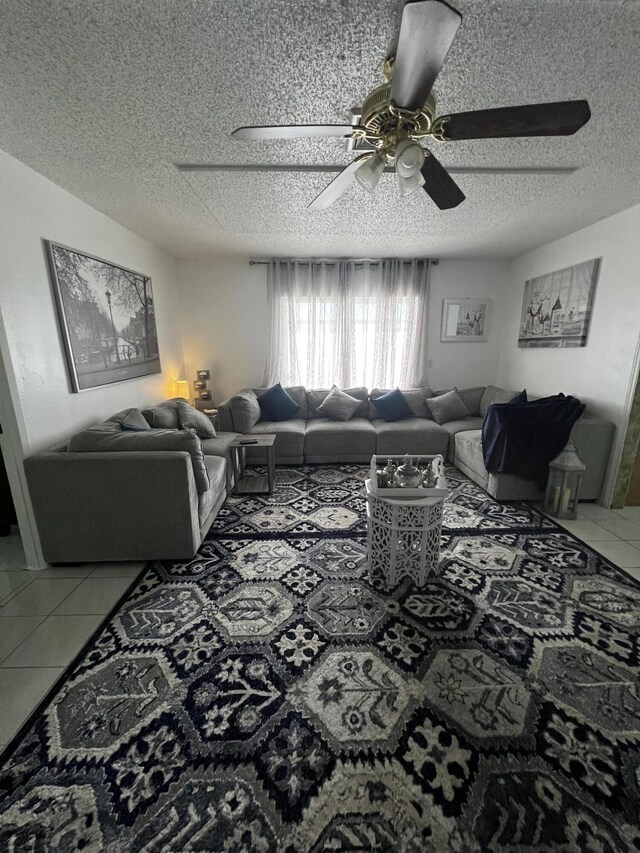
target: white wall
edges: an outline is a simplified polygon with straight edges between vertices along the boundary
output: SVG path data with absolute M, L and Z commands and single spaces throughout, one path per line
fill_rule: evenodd
M 210 386 L 215 403 L 222 401 L 242 387 L 259 386 L 263 379 L 268 343 L 268 325 L 266 283 L 266 265 L 249 265 L 249 258 L 230 256 L 221 258 L 177 262 L 177 277 L 181 291 L 181 311 L 183 320 L 184 354 L 186 373 L 192 395 L 196 369 L 211 369 L 212 375 Z
M 85 425 L 94 423 L 123 408 L 157 402 L 171 394 L 171 382 L 183 368 L 182 342 L 176 312 L 175 261 L 168 255 L 87 205 L 5 153 L 0 152 L 0 344 L 11 401 L 14 444 L 26 455 L 64 439 Z M 75 394 L 71 389 L 43 243 L 44 238 L 50 239 L 152 276 L 162 373 Z
M 242 387 L 259 385 L 263 378 L 268 345 L 268 319 L 266 289 L 266 265 L 249 265 L 249 258 L 239 257 L 178 261 L 178 277 L 181 287 L 181 304 L 184 319 L 184 349 L 187 378 L 192 379 L 197 368 L 211 368 L 213 397 L 218 403 Z M 508 263 L 504 261 L 442 261 L 432 268 L 428 350 L 427 357 L 433 361 L 426 374 L 432 388 L 463 387 L 496 382 L 499 354 L 499 330 L 503 308 L 502 296 Z M 490 320 L 490 333 L 488 342 L 440 342 L 442 299 L 454 297 L 485 297 L 493 299 L 493 314 Z
M 443 260 L 431 268 L 431 282 L 428 351 L 428 361 L 432 362 L 427 372 L 428 383 L 433 390 L 455 386 L 462 388 L 495 383 L 497 377 L 501 339 L 500 330 L 503 322 L 504 306 L 503 297 L 509 262 L 501 260 Z M 480 342 L 440 342 L 440 335 L 443 299 L 466 298 L 488 298 L 492 300 L 488 329 L 488 340 Z
M 636 206 L 521 256 L 510 264 L 509 285 L 505 293 L 506 305 L 498 378 L 498 385 L 519 389 L 523 387 L 536 396 L 562 392 L 576 396 L 588 405 L 588 412 L 613 420 L 618 428 L 605 501 L 610 499 L 628 419 L 631 395 L 637 376 L 637 355 L 640 326 L 640 206 Z M 597 257 L 601 260 L 587 344 L 584 348 L 517 348 L 517 341 L 525 280 Z

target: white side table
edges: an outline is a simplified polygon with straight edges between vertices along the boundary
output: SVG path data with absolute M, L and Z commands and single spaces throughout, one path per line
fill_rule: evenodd
M 380 492 L 374 494 L 367 479 L 366 484 L 367 510 L 367 552 L 370 576 L 381 580 L 384 587 L 394 588 L 402 577 L 408 577 L 417 585 L 424 585 L 429 574 L 437 568 L 440 555 L 440 541 L 445 495 L 411 499 L 382 496 Z M 442 476 L 439 485 L 446 485 Z

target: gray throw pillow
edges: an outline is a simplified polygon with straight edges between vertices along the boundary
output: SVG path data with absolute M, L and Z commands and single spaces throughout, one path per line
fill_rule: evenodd
M 480 412 L 479 412 L 481 400 L 485 390 L 485 386 L 478 386 L 466 389 L 457 389 L 460 396 L 464 402 L 471 416 L 478 416 Z
M 450 421 L 462 419 L 469 416 L 469 411 L 456 388 L 450 391 L 441 395 L 429 398 L 426 401 L 435 421 L 441 425 Z
M 329 393 L 318 409 L 319 414 L 338 420 L 345 421 L 349 420 L 354 414 L 362 402 L 339 389 L 334 385 Z
M 194 429 L 200 439 L 216 438 L 216 432 L 210 419 L 207 415 L 199 411 L 183 400 L 177 401 L 177 408 L 180 426 L 181 429 Z
M 249 432 L 261 418 L 261 410 L 258 401 L 257 396 L 253 390 L 243 391 L 230 398 L 229 403 L 231 411 L 234 428 L 239 432 L 245 434 Z
M 187 451 L 190 455 L 197 492 L 201 495 L 208 490 L 210 485 L 200 440 L 193 430 L 153 429 L 142 432 L 121 431 L 119 425 L 112 422 L 91 427 L 70 438 L 67 446 L 68 452 L 175 451 Z
M 157 429 L 180 429 L 180 425 L 177 407 L 179 401 L 185 402 L 183 398 L 173 398 L 154 406 L 146 408 L 141 412 L 152 428 Z

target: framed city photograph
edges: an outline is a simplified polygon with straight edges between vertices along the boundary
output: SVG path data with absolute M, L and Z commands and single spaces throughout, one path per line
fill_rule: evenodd
M 491 305 L 491 299 L 480 299 L 463 298 L 459 299 L 444 299 L 442 312 L 441 341 L 487 341 L 489 316 Z
M 591 260 L 532 279 L 525 282 L 518 341 L 518 348 L 546 347 L 582 347 L 586 345 L 600 258 Z
M 73 391 L 78 392 L 101 386 L 161 372 L 151 280 L 148 276 L 45 239 L 50 271 Z

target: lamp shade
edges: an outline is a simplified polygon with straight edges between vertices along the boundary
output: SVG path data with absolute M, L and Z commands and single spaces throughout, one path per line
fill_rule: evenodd
M 369 192 L 374 192 L 384 169 L 385 162 L 383 157 L 381 157 L 379 153 L 375 153 L 360 166 L 355 173 L 355 177 L 358 183 Z
M 185 380 L 176 380 L 175 384 L 176 388 L 176 397 L 182 397 L 188 400 L 189 398 L 189 383 Z

